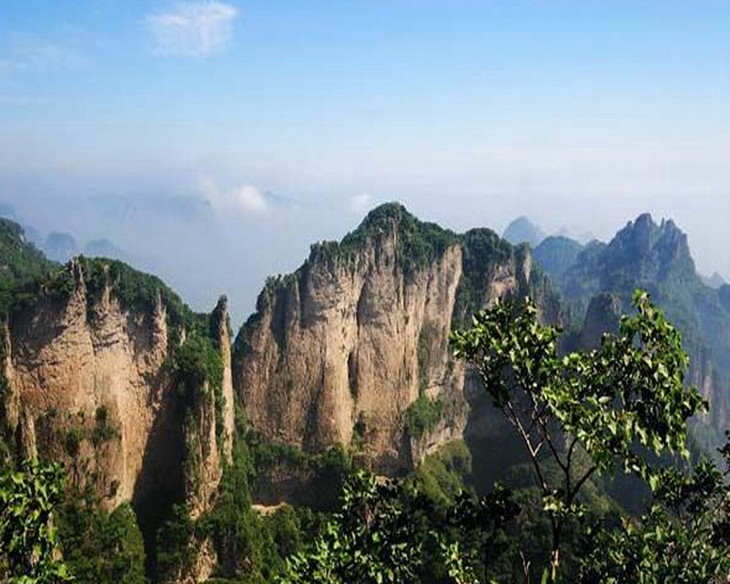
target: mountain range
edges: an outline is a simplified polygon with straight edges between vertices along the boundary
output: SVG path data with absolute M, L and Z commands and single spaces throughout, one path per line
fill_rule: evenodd
M 318 242 L 295 273 L 269 278 L 258 297 L 256 309 L 235 336 L 229 327 L 228 300 L 223 297 L 209 314 L 196 314 L 159 279 L 139 272 L 114 259 L 75 258 L 63 265 L 43 256 L 12 220 L 0 220 L 0 308 L 3 314 L 3 369 L 0 397 L 0 456 L 6 461 L 37 456 L 62 462 L 69 471 L 72 488 L 92 493 L 96 506 L 109 511 L 130 503 L 144 540 L 148 574 L 161 581 L 163 529 L 170 517 L 191 526 L 185 566 L 171 580 L 185 582 L 203 581 L 215 575 L 226 579 L 252 567 L 252 557 L 235 553 L 217 530 L 232 530 L 228 504 L 242 496 L 237 520 L 258 526 L 251 502 L 268 514 L 284 503 L 322 510 L 336 497 L 342 468 L 359 463 L 391 477 L 429 471 L 434 490 L 445 489 L 449 473 L 466 474 L 477 490 L 497 476 L 508 477 L 523 459 L 471 370 L 450 356 L 449 332 L 469 323 L 472 315 L 505 296 L 534 298 L 541 319 L 566 328 L 566 350 L 590 348 L 615 327 L 635 288 L 647 289 L 681 331 L 691 362 L 688 378 L 711 404 L 711 415 L 694 423 L 696 447 L 710 451 L 730 422 L 730 286 L 708 287 L 696 271 L 684 233 L 671 221 L 656 222 L 646 214 L 629 223 L 608 243 L 580 243 L 563 236 L 545 237 L 521 220 L 509 231 L 515 246 L 485 227 L 459 234 L 413 217 L 401 204 L 389 203 L 372 210 L 357 228 L 338 242 Z M 107 256 L 114 244 L 101 241 L 90 250 Z M 70 251 L 72 242 L 59 236 L 56 249 Z M 473 462 L 473 473 L 465 471 L 467 459 Z

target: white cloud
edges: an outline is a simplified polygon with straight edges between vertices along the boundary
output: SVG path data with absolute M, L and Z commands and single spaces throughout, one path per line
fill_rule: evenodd
M 245 185 L 234 191 L 234 205 L 244 212 L 256 212 L 258 213 L 266 211 L 268 207 L 266 199 L 264 195 L 257 187 L 250 185 Z
M 173 11 L 151 15 L 147 21 L 153 36 L 156 51 L 162 55 L 205 57 L 224 52 L 230 45 L 233 39 L 233 23 L 239 11 L 233 6 L 220 2 L 210 1 L 208 2 L 194 2 L 181 4 Z
M 364 213 L 370 209 L 373 205 L 375 200 L 373 196 L 367 193 L 363 193 L 355 196 L 351 198 L 350 203 L 350 210 L 355 214 L 359 215 Z
M 199 188 L 205 198 L 216 212 L 225 216 L 242 215 L 263 214 L 269 210 L 269 203 L 265 194 L 254 185 L 244 185 L 229 191 L 222 191 L 212 178 L 204 178 L 199 181 Z

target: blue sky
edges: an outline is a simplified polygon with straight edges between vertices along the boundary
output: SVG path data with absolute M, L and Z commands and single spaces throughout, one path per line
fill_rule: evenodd
M 702 269 L 730 272 L 730 261 L 716 252 L 730 208 L 726 201 L 730 171 L 730 2 L 633 0 L 232 0 L 224 2 L 175 2 L 143 0 L 2 0 L 0 7 L 0 198 L 189 196 L 206 198 L 225 217 L 270 234 L 271 242 L 291 239 L 291 257 L 282 258 L 272 271 L 295 264 L 305 252 L 304 242 L 340 235 L 357 222 L 353 217 L 378 201 L 400 199 L 421 215 L 459 229 L 478 223 L 500 229 L 515 214 L 530 214 L 550 230 L 566 225 L 577 231 L 590 229 L 605 237 L 642 209 L 674 218 L 688 230 Z M 276 227 L 287 222 L 274 215 L 287 205 L 299 209 L 298 229 Z

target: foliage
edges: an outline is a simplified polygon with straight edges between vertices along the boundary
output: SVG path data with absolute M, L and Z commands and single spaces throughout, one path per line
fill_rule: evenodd
M 454 505 L 440 511 L 432 501 L 407 483 L 379 479 L 363 471 L 358 471 L 351 476 L 344 488 L 341 508 L 327 524 L 323 532 L 306 550 L 290 559 L 288 573 L 278 581 L 287 584 L 318 582 L 324 584 L 357 583 L 362 584 L 435 582 L 434 575 L 442 582 L 471 584 L 477 581 L 471 565 L 462 556 L 462 538 L 454 537 L 460 529 L 471 537 L 463 538 L 475 542 L 472 530 L 481 534 L 497 530 L 517 512 L 507 492 L 499 490 L 489 497 L 480 500 L 463 495 Z
M 171 513 L 157 533 L 155 568 L 157 580 L 164 581 L 178 581 L 191 566 L 195 558 L 196 542 L 195 537 L 195 524 L 190 515 L 189 509 L 184 505 L 177 504 L 172 507 Z
M 459 284 L 457 301 L 459 306 L 456 316 L 458 321 L 463 321 L 466 317 L 475 313 L 484 305 L 485 297 L 485 284 L 492 276 L 497 266 L 509 264 L 514 261 L 514 248 L 490 229 L 473 229 L 461 236 L 463 259 L 463 274 Z
M 193 415 L 198 412 L 203 403 L 203 399 L 212 391 L 214 402 L 216 435 L 218 439 L 218 446 L 222 448 L 223 440 L 225 399 L 223 395 L 223 381 L 224 369 L 221 351 L 210 337 L 204 335 L 194 329 L 180 346 L 174 350 L 172 360 L 172 367 L 178 394 L 189 415 Z
M 454 441 L 443 446 L 436 452 L 428 455 L 413 473 L 411 480 L 413 485 L 422 493 L 436 504 L 445 505 L 451 504 L 465 490 L 465 482 L 471 476 L 472 464 L 471 454 L 465 443 L 461 441 Z
M 187 405 L 193 406 L 199 403 L 206 385 L 218 394 L 222 392 L 223 372 L 223 364 L 220 352 L 214 345 L 211 339 L 197 333 L 193 333 L 175 350 L 173 358 L 173 371 L 178 382 L 178 390 Z
M 411 437 L 418 439 L 436 428 L 441 420 L 443 412 L 443 404 L 441 400 L 437 398 L 429 398 L 422 394 L 408 407 L 405 413 L 405 423 Z
M 282 561 L 278 555 L 276 545 L 263 519 L 252 510 L 249 484 L 254 472 L 250 453 L 245 442 L 241 440 L 236 443 L 233 464 L 226 469 L 221 485 L 219 497 L 212 511 L 201 519 L 197 529 L 200 536 L 210 536 L 220 557 L 227 558 L 225 576 L 241 581 L 262 584 L 269 581 L 275 573 L 283 567 Z
M 0 578 L 15 584 L 54 584 L 71 580 L 67 565 L 55 558 L 56 544 L 56 535 L 52 525 L 52 514 L 62 495 L 64 485 L 63 470 L 56 464 L 44 466 L 34 461 L 25 461 L 20 471 L 7 469 L 0 473 Z
M 0 219 L 0 313 L 6 313 L 16 302 L 19 296 L 18 289 L 28 285 L 35 280 L 46 276 L 53 269 L 54 264 L 46 259 L 43 254 L 25 239 L 23 230 L 18 224 L 6 219 Z
M 226 466 L 214 507 L 196 520 L 192 520 L 188 509 L 183 505 L 176 505 L 158 533 L 155 580 L 168 581 L 179 579 L 190 570 L 203 542 L 207 541 L 212 544 L 219 560 L 216 576 L 219 581 L 234 581 L 247 584 L 264 584 L 271 581 L 284 569 L 283 554 L 290 554 L 299 548 L 301 539 L 299 518 L 290 507 L 282 509 L 271 517 L 260 517 L 251 504 L 250 483 L 255 474 L 253 457 L 245 439 L 245 421 L 238 415 L 236 426 L 237 435 L 234 444 L 232 464 Z
M 292 556 L 300 550 L 303 544 L 303 537 L 301 520 L 295 509 L 286 504 L 272 515 L 263 519 L 266 529 L 271 535 L 271 537 L 276 546 L 277 555 L 281 558 L 286 558 Z
M 649 510 L 638 521 L 625 519 L 619 529 L 610 531 L 599 529 L 595 535 L 597 541 L 581 563 L 581 582 L 588 584 L 648 584 L 675 583 L 710 584 L 727 580 L 730 575 L 730 488 L 727 483 L 730 466 L 723 475 L 710 461 L 702 461 L 689 476 L 672 467 L 663 469 L 650 477 L 655 499 Z M 726 463 L 730 465 L 730 446 L 725 446 L 724 453 Z
M 89 299 L 99 298 L 106 287 L 110 288 L 124 309 L 137 311 L 151 315 L 160 300 L 165 307 L 169 323 L 174 327 L 192 327 L 195 316 L 176 294 L 157 277 L 143 273 L 120 261 L 100 258 L 88 258 L 81 256 L 76 260 L 83 273 Z M 71 273 L 67 268 L 66 273 Z
M 550 522 L 552 539 L 549 578 L 554 583 L 559 577 L 564 531 L 569 518 L 582 516 L 584 510 L 577 499 L 582 488 L 596 471 L 611 472 L 619 462 L 626 471 L 635 472 L 647 480 L 651 475 L 651 463 L 637 453 L 636 444 L 657 455 L 667 451 L 687 454 L 687 420 L 704 406 L 696 388 L 685 388 L 683 381 L 688 362 L 681 345 L 681 337 L 644 293 L 637 292 L 634 299 L 637 315 L 623 318 L 619 336 L 606 336 L 597 351 L 559 356 L 557 349 L 558 328 L 539 324 L 535 305 L 529 299 L 522 303 L 511 301 L 501 302 L 474 317 L 472 329 L 453 334 L 452 340 L 456 355 L 474 365 L 495 405 L 500 408 L 523 442 L 528 452 L 543 499 L 543 508 Z M 558 481 L 552 481 L 547 473 L 547 461 L 562 470 Z M 584 450 L 588 460 L 583 462 L 577 454 Z
M 365 247 L 366 242 L 384 234 L 395 231 L 397 235 L 396 260 L 407 275 L 423 268 L 440 255 L 450 246 L 458 243 L 458 237 L 452 232 L 432 223 L 422 222 L 409 213 L 403 206 L 397 203 L 389 203 L 382 205 L 371 211 L 356 230 L 345 237 L 339 245 L 335 244 L 331 249 L 339 257 L 352 257 Z
M 106 406 L 100 406 L 95 413 L 95 424 L 92 433 L 92 444 L 96 447 L 114 438 L 119 438 L 120 435 L 118 429 L 110 423 L 108 413 Z
M 145 565 L 144 543 L 137 522 L 136 515 L 129 504 L 123 504 L 111 513 L 97 509 L 94 501 L 84 502 L 79 494 L 71 494 L 69 501 L 61 510 L 59 516 L 59 542 L 64 557 L 74 575 L 74 580 L 80 584 L 144 584 L 146 580 L 144 571 Z

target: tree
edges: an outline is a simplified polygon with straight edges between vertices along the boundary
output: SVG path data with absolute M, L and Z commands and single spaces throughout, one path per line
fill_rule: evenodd
M 84 497 L 80 493 L 72 491 L 68 496 L 68 502 L 61 508 L 57 517 L 59 529 L 59 543 L 65 560 L 73 572 L 75 581 L 79 584 L 145 584 L 146 580 L 144 571 L 145 563 L 144 543 L 134 510 L 127 502 L 109 513 L 98 508 L 98 501 L 94 498 L 89 499 Z
M 475 584 L 479 581 L 472 566 L 463 552 L 461 535 L 473 536 L 477 532 L 497 530 L 518 512 L 507 491 L 500 489 L 480 500 L 463 495 L 449 508 L 440 512 L 430 499 L 403 482 L 379 479 L 363 471 L 357 471 L 345 484 L 341 508 L 308 549 L 290 559 L 288 573 L 280 580 L 280 584 L 309 584 L 316 581 L 325 584 L 389 584 L 414 583 L 439 581 L 454 584 Z M 490 537 L 480 537 L 481 551 L 494 549 Z
M 688 475 L 671 466 L 655 473 L 650 481 L 654 494 L 654 501 L 647 513 L 638 520 L 626 519 L 617 530 L 598 529 L 591 549 L 587 551 L 581 563 L 581 583 L 586 584 L 704 584 L 730 581 L 730 488 L 727 480 L 730 474 L 730 442 L 721 452 L 725 459 L 726 469 L 723 473 L 707 460 L 701 461 Z
M 14 584 L 57 584 L 71 580 L 64 562 L 55 559 L 56 547 L 55 531 L 52 526 L 52 515 L 63 494 L 64 474 L 59 464 L 42 465 L 35 461 L 25 461 L 20 471 L 8 469 L 0 473 L 0 580 L 7 580 Z
M 540 324 L 536 307 L 529 299 L 500 301 L 490 309 L 476 314 L 470 329 L 453 333 L 451 341 L 456 355 L 473 365 L 493 401 L 516 431 L 529 456 L 551 528 L 551 553 L 543 581 L 557 582 L 561 575 L 561 554 L 566 525 L 584 512 L 578 497 L 595 472 L 612 472 L 618 466 L 647 480 L 655 481 L 654 469 L 646 454 L 678 453 L 687 458 L 687 419 L 705 408 L 697 389 L 683 385 L 688 359 L 682 348 L 680 334 L 651 302 L 647 294 L 637 291 L 634 296 L 635 315 L 622 318 L 619 335 L 605 335 L 599 350 L 559 356 L 557 340 L 561 331 L 557 327 Z M 560 480 L 550 480 L 556 467 Z

